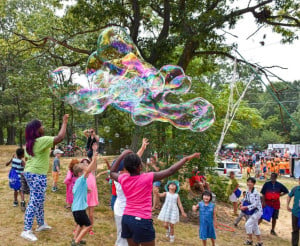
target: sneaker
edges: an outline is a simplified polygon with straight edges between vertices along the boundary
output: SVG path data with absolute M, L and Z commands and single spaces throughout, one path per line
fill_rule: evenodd
M 26 230 L 28 231 L 24 231 L 21 233 L 21 237 L 27 240 L 32 241 L 37 241 L 37 237 L 33 234 L 31 230 Z
M 78 243 L 77 244 L 73 238 L 71 244 L 72 245 L 86 245 L 86 241 L 82 240 Z
M 168 230 L 166 230 L 166 236 L 167 238 L 170 237 L 170 231 Z
M 247 240 L 246 240 L 244 244 L 245 245 L 253 245 L 253 241 Z
M 89 234 L 90 235 L 94 235 L 95 234 L 92 229 L 91 231 L 90 229 Z
M 76 243 L 74 240 L 74 238 L 71 243 L 71 246 L 80 246 L 81 244 L 80 243 Z
M 57 190 L 56 187 L 52 187 L 51 191 L 54 192 L 58 191 Z
M 21 201 L 20 206 L 21 204 L 21 211 L 24 212 L 25 212 L 26 208 L 26 204 L 25 201 Z
M 174 243 L 175 239 L 175 236 L 173 235 L 174 236 L 170 235 L 170 242 L 173 243 Z
M 263 246 L 263 242 L 260 242 L 256 243 L 256 245 L 254 246 Z
M 45 224 L 40 226 L 35 230 L 38 232 L 52 229 L 52 227 L 48 226 L 50 225 Z
M 14 201 L 13 203 L 13 207 L 17 207 L 18 205 L 18 201 Z
M 270 233 L 272 235 L 277 236 L 277 233 L 273 230 L 271 230 Z

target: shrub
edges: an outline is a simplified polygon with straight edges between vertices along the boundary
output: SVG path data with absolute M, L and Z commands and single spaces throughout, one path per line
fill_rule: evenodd
M 216 196 L 216 200 L 219 201 L 228 202 L 228 198 L 226 194 L 226 191 L 228 183 L 228 179 L 227 179 L 224 177 L 219 176 L 216 174 L 211 174 L 207 175 L 207 181 L 209 182 L 211 190 Z

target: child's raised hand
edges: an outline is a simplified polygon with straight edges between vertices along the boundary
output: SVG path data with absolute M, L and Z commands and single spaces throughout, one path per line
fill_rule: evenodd
M 98 148 L 98 144 L 96 141 L 94 144 L 93 142 L 92 149 L 94 153 L 97 152 Z
M 187 156 L 188 161 L 195 158 L 200 158 L 201 153 L 194 153 L 194 154 Z
M 142 146 L 146 148 L 147 146 L 148 144 L 149 146 L 149 140 L 147 138 L 143 138 L 142 142 Z
M 63 123 L 67 123 L 68 122 L 69 114 L 65 114 L 63 117 Z

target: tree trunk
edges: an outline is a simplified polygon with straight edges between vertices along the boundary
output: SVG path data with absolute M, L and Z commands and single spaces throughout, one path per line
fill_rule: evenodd
M 159 122 L 159 135 L 158 133 L 159 139 L 158 137 L 159 141 L 161 147 L 165 145 L 166 143 L 166 124 L 162 122 Z M 161 158 L 165 158 L 163 157 L 167 158 L 168 154 L 167 152 L 163 152 L 163 153 L 159 151 L 158 152 L 158 157 Z M 157 149 L 159 150 L 162 148 Z
M 61 128 L 62 124 L 62 120 L 65 113 L 65 106 L 64 102 L 61 102 L 59 113 L 58 124 L 59 122 L 59 129 Z M 68 128 L 66 132 L 67 140 L 67 145 L 69 141 L 69 137 Z M 56 134 L 55 132 L 54 135 Z
M 71 115 L 70 120 L 70 125 L 69 123 L 70 127 L 70 132 L 72 138 L 72 134 L 76 133 L 74 131 L 74 111 L 72 106 L 70 106 L 70 117 Z
M 19 130 L 19 147 L 22 148 L 23 144 L 23 130 L 21 127 Z
M 22 148 L 23 142 L 23 136 L 22 132 L 23 134 L 22 123 L 22 117 L 23 119 L 21 112 L 21 108 L 19 100 L 19 97 L 17 96 L 16 95 L 15 100 L 17 105 L 18 113 L 18 121 L 19 125 L 18 123 L 19 133 L 19 144 L 20 148 Z
M 140 135 L 140 126 L 136 125 L 135 124 L 135 128 L 133 132 L 131 145 L 130 148 L 135 152 L 137 152 L 138 148 L 138 143 Z
M 4 136 L 3 129 L 4 128 L 0 127 L 0 145 L 3 145 L 4 143 Z
M 54 97 L 52 97 L 52 122 L 51 126 L 52 130 L 51 131 L 51 135 L 54 136 L 56 134 L 55 129 L 55 123 L 56 117 L 55 112 L 56 114 L 55 105 Z
M 65 113 L 65 107 L 64 102 L 61 102 L 59 114 L 59 120 L 58 118 L 59 126 L 59 130 L 61 128 L 62 122 L 63 117 Z
M 98 134 L 99 123 L 99 119 L 98 115 L 94 115 L 94 123 L 95 133 Z
M 199 42 L 197 41 L 188 41 L 185 45 L 184 49 L 182 53 L 178 62 L 178 66 L 181 66 L 184 70 L 185 71 L 187 69 L 188 65 L 194 56 L 195 55 L 194 53 L 199 46 Z
M 7 129 L 7 145 L 13 145 L 17 144 L 15 142 L 16 129 L 15 127 L 11 125 L 12 126 L 8 126 Z

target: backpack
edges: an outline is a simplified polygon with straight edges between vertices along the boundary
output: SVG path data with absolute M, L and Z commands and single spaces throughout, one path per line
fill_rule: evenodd
M 18 174 L 14 168 L 11 168 L 11 169 L 8 176 L 9 180 L 9 187 L 12 189 L 16 190 L 20 190 L 21 186 L 21 182 L 19 177 Z

